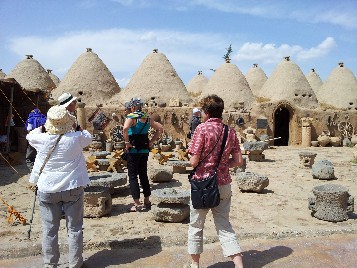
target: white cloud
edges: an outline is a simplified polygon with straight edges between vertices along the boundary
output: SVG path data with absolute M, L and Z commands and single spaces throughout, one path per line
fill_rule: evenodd
M 254 61 L 260 63 L 277 63 L 281 61 L 283 57 L 287 56 L 291 56 L 293 60 L 295 58 L 298 60 L 307 60 L 315 58 L 320 58 L 326 56 L 332 49 L 336 47 L 336 43 L 333 37 L 328 37 L 315 47 L 309 48 L 304 48 L 299 45 L 294 45 L 282 44 L 278 46 L 274 44 L 252 43 L 246 43 L 241 46 L 238 51 L 232 58 L 238 61 L 247 61 L 251 62 Z
M 297 45 L 292 46 L 287 44 L 283 44 L 277 47 L 275 44 L 251 43 L 247 43 L 243 44 L 243 46 L 239 48 L 238 52 L 232 58 L 238 61 L 252 61 L 264 63 L 276 63 L 280 61 L 283 57 L 288 56 L 295 56 L 298 52 L 302 51 L 302 47 Z
M 323 23 L 328 23 L 345 27 L 345 28 L 353 30 L 353 29 L 357 29 L 357 22 L 356 11 L 352 12 L 340 12 L 331 10 L 331 11 L 325 13 L 319 14 L 316 15 L 313 19 L 314 22 L 318 23 L 322 22 Z
M 31 36 L 14 38 L 8 44 L 9 49 L 21 58 L 26 54 L 33 54 L 35 59 L 39 61 L 43 67 L 52 69 L 54 74 L 62 78 L 77 58 L 89 47 L 97 54 L 107 66 L 119 83 L 121 87 L 125 86 L 128 81 L 144 59 L 155 48 L 157 48 L 166 55 L 182 79 L 186 82 L 196 74 L 197 70 L 208 70 L 215 67 L 223 62 L 224 49 L 229 42 L 224 36 L 217 34 L 195 34 L 183 32 L 155 30 L 146 31 L 142 30 L 114 29 L 96 31 L 71 32 L 54 37 Z
M 300 51 L 297 56 L 298 59 L 301 60 L 308 60 L 314 58 L 318 58 L 326 55 L 333 49 L 337 46 L 335 41 L 334 38 L 330 37 L 328 37 L 323 41 L 316 47 L 311 48 L 306 50 Z

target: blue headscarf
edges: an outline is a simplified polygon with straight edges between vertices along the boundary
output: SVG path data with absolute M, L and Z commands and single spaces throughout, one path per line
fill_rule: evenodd
M 47 118 L 46 117 L 44 114 L 42 114 L 38 108 L 35 108 L 35 109 L 31 111 L 27 119 L 25 125 L 26 130 L 28 126 L 28 124 L 31 124 L 33 129 L 37 128 L 45 124 Z

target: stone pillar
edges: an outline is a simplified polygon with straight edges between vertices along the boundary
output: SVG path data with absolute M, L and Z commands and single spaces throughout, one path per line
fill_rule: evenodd
M 303 118 L 301 118 L 302 128 L 302 140 L 301 145 L 305 147 L 310 147 L 311 145 L 311 124 L 313 120 L 313 118 L 305 117 Z
M 77 119 L 78 123 L 81 127 L 82 129 L 86 129 L 86 116 L 85 107 L 85 103 L 79 102 L 77 104 L 77 110 L 76 108 L 77 114 Z
M 303 126 L 302 129 L 302 141 L 301 145 L 304 147 L 310 147 L 311 145 L 311 127 L 307 127 Z

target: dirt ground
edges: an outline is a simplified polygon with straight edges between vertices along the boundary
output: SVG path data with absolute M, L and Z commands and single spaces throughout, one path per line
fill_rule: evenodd
M 266 160 L 262 162 L 248 161 L 246 170 L 268 176 L 270 185 L 260 194 L 240 191 L 233 176 L 232 188 L 233 192 L 231 215 L 231 222 L 239 237 L 242 242 L 254 239 L 280 239 L 302 237 L 307 238 L 326 237 L 332 234 L 357 234 L 357 214 L 351 212 L 350 217 L 347 221 L 335 223 L 319 220 L 311 216 L 308 206 L 308 198 L 314 186 L 329 183 L 339 184 L 347 187 L 351 195 L 357 199 L 357 166 L 350 163 L 353 157 L 352 148 L 344 147 L 312 147 L 308 148 L 294 147 L 272 147 L 264 151 Z M 152 219 L 151 212 L 130 213 L 126 212 L 132 202 L 128 186 L 116 188 L 113 196 L 113 208 L 110 215 L 102 218 L 84 218 L 84 244 L 87 251 L 109 248 L 148 248 L 157 246 L 174 248 L 184 246 L 187 240 L 188 219 L 181 223 L 170 223 L 156 222 Z M 30 226 L 20 224 L 15 221 L 12 225 L 7 222 L 7 206 L 0 202 L 0 259 L 7 259 L 38 255 L 41 249 L 41 227 L 38 206 L 36 206 L 32 228 L 31 239 L 27 239 L 27 232 Z M 27 220 L 30 218 L 33 198 L 33 193 L 25 187 L 28 179 L 28 172 L 25 165 L 18 165 L 14 166 L 18 173 L 3 163 L 0 166 L 0 197 L 22 214 Z M 317 153 L 315 161 L 326 159 L 334 164 L 336 180 L 328 181 L 317 180 L 312 178 L 311 169 L 300 169 L 299 151 L 312 151 Z M 190 189 L 186 174 L 174 174 L 174 181 L 170 183 L 152 183 L 152 189 L 172 187 L 183 189 Z M 217 242 L 212 216 L 209 215 L 206 222 L 205 237 L 205 242 L 209 244 Z M 66 249 L 66 233 L 65 222 L 63 219 L 60 230 L 60 241 L 62 249 Z M 158 165 L 157 160 L 150 158 L 150 165 Z

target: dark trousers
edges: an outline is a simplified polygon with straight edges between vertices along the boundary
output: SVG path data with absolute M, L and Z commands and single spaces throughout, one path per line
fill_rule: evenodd
M 28 144 L 26 153 L 26 157 L 25 157 L 27 166 L 29 169 L 31 173 L 35 160 L 36 156 L 36 153 L 37 155 L 36 149 L 32 147 L 32 146 Z
M 140 189 L 138 181 L 138 177 L 139 175 L 140 184 L 143 190 L 144 197 L 149 197 L 151 194 L 150 186 L 148 178 L 147 171 L 148 153 L 129 153 L 127 157 L 127 163 L 129 180 L 131 193 L 133 199 L 140 199 Z

